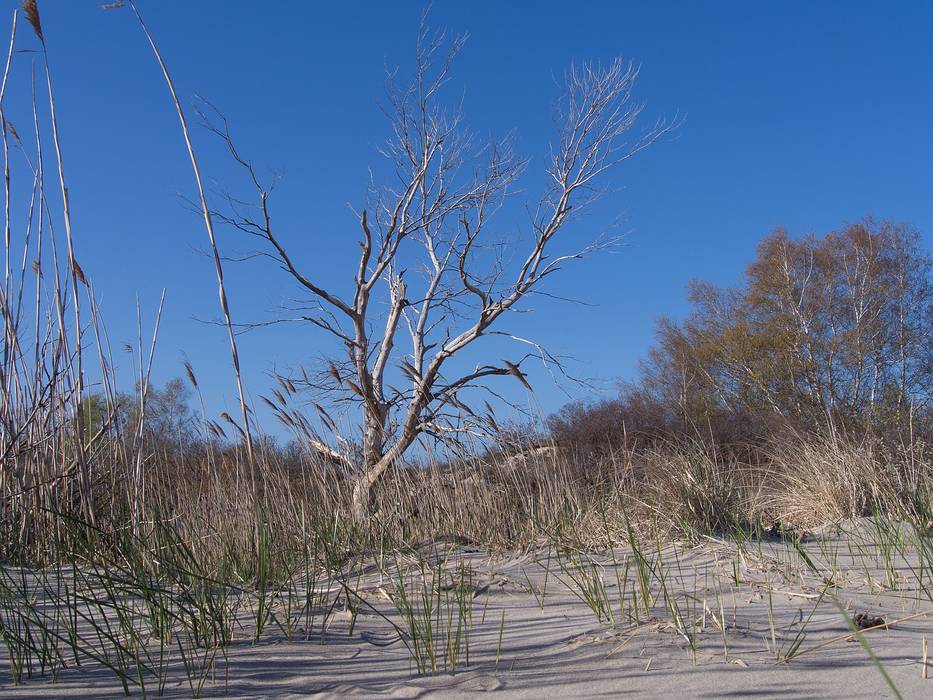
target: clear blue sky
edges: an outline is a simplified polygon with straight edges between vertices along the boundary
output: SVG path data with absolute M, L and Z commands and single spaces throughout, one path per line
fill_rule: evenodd
M 932 241 L 933 127 L 933 4 L 746 2 L 729 3 L 541 2 L 436 2 L 430 22 L 471 36 L 455 70 L 455 85 L 465 91 L 468 123 L 482 133 L 517 130 L 519 150 L 540 170 L 552 128 L 550 108 L 555 78 L 574 60 L 627 57 L 643 64 L 638 94 L 648 102 L 647 114 L 687 115 L 675 141 L 654 148 L 619 171 L 611 183 L 621 189 L 602 202 L 587 221 L 596 233 L 617 218 L 628 236 L 625 249 L 571 268 L 550 290 L 595 303 L 592 307 L 542 301 L 523 327 L 556 351 L 576 357 L 575 371 L 612 387 L 616 378 L 631 378 L 652 341 L 655 317 L 686 312 L 684 283 L 697 276 L 725 285 L 737 282 L 760 237 L 781 224 L 795 234 L 827 231 L 868 214 L 913 223 Z M 246 152 L 262 167 L 285 172 L 274 203 L 279 229 L 299 260 L 325 283 L 339 283 L 355 253 L 357 229 L 350 207 L 364 205 L 369 167 L 387 133 L 377 102 L 383 93 L 384 65 L 410 66 L 421 3 L 248 2 L 237 0 L 139 0 L 189 108 L 198 93 L 225 110 Z M 192 360 L 214 412 L 235 404 L 224 331 L 197 319 L 218 319 L 215 282 L 201 223 L 177 195 L 194 196 L 193 183 L 175 116 L 150 51 L 128 11 L 102 11 L 95 0 L 44 0 L 40 5 L 54 72 L 79 259 L 103 297 L 103 307 L 114 346 L 134 338 L 136 293 L 150 321 L 163 286 L 168 291 L 155 372 L 157 382 L 182 373 L 182 352 Z M 252 332 L 240 341 L 246 380 L 254 397 L 269 387 L 268 370 L 313 360 L 325 346 L 314 329 L 292 328 Z M 240 321 L 268 319 L 295 288 L 266 267 L 228 265 L 233 313 Z M 240 181 L 223 152 L 204 130 L 194 131 L 208 177 L 227 186 Z M 545 412 L 566 401 L 560 390 L 538 375 L 536 398 Z M 232 232 L 223 233 L 220 244 L 229 254 L 249 248 Z M 548 323 L 555 313 L 562 329 Z

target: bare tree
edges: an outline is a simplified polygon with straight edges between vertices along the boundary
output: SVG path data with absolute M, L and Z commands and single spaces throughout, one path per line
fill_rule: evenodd
M 577 251 L 552 255 L 554 241 L 570 219 L 601 194 L 602 176 L 669 133 L 674 125 L 661 119 L 636 135 L 633 128 L 644 106 L 631 98 L 639 68 L 617 59 L 605 66 L 586 64 L 568 70 L 564 94 L 557 105 L 558 134 L 547 161 L 547 189 L 528 220 L 530 238 L 525 254 L 512 260 L 517 243 L 496 238 L 489 223 L 527 166 L 513 154 L 510 138 L 481 144 L 464 129 L 461 110 L 445 111 L 439 100 L 464 38 L 447 42 L 442 34 L 429 33 L 423 21 L 417 42 L 415 77 L 400 88 L 391 78 L 386 111 L 392 134 L 382 151 L 395 175 L 393 184 L 371 187 L 371 203 L 359 215 L 360 253 L 347 297 L 325 288 L 295 262 L 272 223 L 269 206 L 270 191 L 236 147 L 224 118 L 209 125 L 226 142 L 235 160 L 245 169 L 259 197 L 255 210 L 231 197 L 223 221 L 263 241 L 261 254 L 273 258 L 313 301 L 290 321 L 308 321 L 335 338 L 342 349 L 318 373 L 280 379 L 273 399 L 264 399 L 282 421 L 302 431 L 309 445 L 351 468 L 355 478 L 352 505 L 357 518 L 367 513 L 372 486 L 418 439 L 431 438 L 445 444 L 459 444 L 466 436 L 488 434 L 496 425 L 488 400 L 475 401 L 478 391 L 500 398 L 487 379 L 512 376 L 530 389 L 521 364 L 532 356 L 559 368 L 559 362 L 537 343 L 511 334 L 501 322 L 565 264 L 615 242 L 599 237 Z M 300 412 L 288 410 L 287 396 L 303 389 L 318 391 L 322 402 L 356 408 L 361 430 L 355 447 L 337 438 L 336 422 L 320 403 L 315 403 L 322 424 L 336 437 L 327 441 Z M 465 365 L 466 350 L 489 336 L 517 340 L 527 351 L 513 360 Z M 416 288 L 405 272 L 414 268 L 421 274 Z M 389 384 L 388 376 L 399 377 L 400 388 Z

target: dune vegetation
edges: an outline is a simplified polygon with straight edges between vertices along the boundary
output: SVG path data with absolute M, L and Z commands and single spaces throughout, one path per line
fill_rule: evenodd
M 399 132 L 424 106 L 425 73 L 395 95 L 396 159 L 415 174 L 401 192 L 379 194 L 379 208 L 361 220 L 362 254 L 352 302 L 330 294 L 291 264 L 285 245 L 269 226 L 212 210 L 202 186 L 196 147 L 155 38 L 141 22 L 181 119 L 215 267 L 241 415 L 209 415 L 194 366 L 162 388 L 149 381 L 158 341 L 158 316 L 130 351 L 138 375 L 134 387 L 120 387 L 94 284 L 75 259 L 66 179 L 67 143 L 60 143 L 55 113 L 54 52 L 46 49 L 37 3 L 27 0 L 14 15 L 0 98 L 6 189 L 3 358 L 0 376 L 0 647 L 0 696 L 334 694 L 516 692 L 609 692 L 624 686 L 643 694 L 723 689 L 814 687 L 851 696 L 921 696 L 928 671 L 927 640 L 933 636 L 933 293 L 930 256 L 911 227 L 868 219 L 821 237 L 794 239 L 779 231 L 764 239 L 740 289 L 719 289 L 700 281 L 690 289 L 694 313 L 680 325 L 663 319 L 641 377 L 609 401 L 573 403 L 545 421 L 502 417 L 467 391 L 493 380 L 527 383 L 522 362 L 552 359 L 540 347 L 519 358 L 448 371 L 459 348 L 481 341 L 533 287 L 579 254 L 550 258 L 546 250 L 592 179 L 663 138 L 676 124 L 660 121 L 626 141 L 642 105 L 628 100 L 638 70 L 622 62 L 570 72 L 564 127 L 530 253 L 517 273 L 494 260 L 478 273 L 469 248 L 524 163 L 500 142 L 476 180 L 456 181 L 450 160 L 432 161 L 431 137 L 454 140 L 460 121 L 436 119 L 424 135 Z M 279 376 L 262 400 L 293 440 L 276 440 L 263 430 L 244 392 L 215 226 L 252 229 L 304 291 L 334 308 L 314 322 L 334 346 L 333 361 L 302 376 Z M 391 263 L 395 248 L 411 241 L 429 252 L 428 295 L 422 297 Z M 439 90 L 455 51 L 422 30 L 423 64 L 440 61 Z M 212 127 L 255 183 L 261 209 L 269 197 L 222 119 Z M 12 126 L 2 106 L 32 99 L 34 124 Z M 32 96 L 6 94 L 12 70 L 34 70 Z M 358 418 L 358 434 L 338 435 L 337 410 Z M 433 310 L 447 324 L 468 323 L 459 336 L 423 322 Z M 385 316 L 366 316 L 370 296 L 385 291 Z M 27 43 L 42 55 L 33 69 L 13 49 Z M 409 318 L 414 350 L 393 349 Z M 11 173 L 28 173 L 14 190 L 29 201 L 12 205 Z M 450 240 L 440 228 L 447 216 L 463 237 Z

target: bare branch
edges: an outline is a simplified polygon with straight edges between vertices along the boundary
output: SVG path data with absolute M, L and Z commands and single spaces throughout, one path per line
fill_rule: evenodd
M 361 461 L 354 493 L 355 508 L 364 509 L 372 484 L 424 434 L 450 447 L 461 437 L 479 437 L 499 430 L 491 407 L 472 408 L 466 395 L 478 391 L 519 411 L 524 410 L 489 386 L 492 377 L 508 377 L 533 391 L 521 363 L 536 357 L 551 376 L 566 375 L 561 360 L 539 344 L 500 329 L 497 324 L 506 313 L 523 311 L 521 302 L 532 295 L 549 296 L 538 288 L 568 263 L 617 245 L 618 238 L 596 236 L 574 252 L 554 251 L 554 241 L 574 216 L 600 195 L 605 174 L 670 133 L 677 123 L 659 121 L 634 136 L 634 127 L 645 106 L 632 98 L 639 68 L 623 61 L 570 67 L 557 113 L 559 130 L 545 168 L 548 185 L 528 223 L 528 248 L 519 254 L 516 240 L 490 234 L 491 223 L 525 171 L 527 161 L 514 155 L 510 137 L 482 143 L 467 130 L 460 100 L 450 110 L 441 106 L 454 59 L 463 47 L 463 36 L 447 41 L 442 33 L 431 33 L 423 19 L 418 35 L 413 80 L 399 87 L 394 70 L 388 77 L 385 110 L 391 134 L 379 151 L 389 161 L 390 181 L 379 186 L 373 175 L 368 205 L 359 212 L 360 254 L 353 268 L 353 299 L 345 300 L 315 284 L 310 276 L 299 271 L 271 224 L 269 194 L 252 165 L 235 147 L 225 118 L 209 128 L 224 141 L 234 160 L 243 168 L 258 199 L 252 217 L 242 201 L 228 196 L 229 214 L 221 220 L 243 233 L 265 240 L 271 254 L 301 287 L 322 303 L 319 315 L 298 315 L 338 341 L 338 352 L 326 354 L 318 375 L 303 374 L 294 384 L 326 396 L 329 403 L 352 412 L 359 428 L 359 445 L 352 451 Z M 449 362 L 485 336 L 505 338 L 533 348 L 516 361 L 482 362 L 469 371 L 450 372 Z M 326 447 L 306 420 L 284 406 L 285 394 L 276 414 L 317 450 Z M 396 341 L 400 329 L 411 338 L 410 352 L 403 352 Z M 333 432 L 335 421 L 318 410 L 320 424 Z M 392 385 L 400 377 L 407 388 Z

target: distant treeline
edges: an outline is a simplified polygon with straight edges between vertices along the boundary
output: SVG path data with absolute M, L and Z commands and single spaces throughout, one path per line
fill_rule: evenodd
M 617 399 L 569 404 L 548 420 L 551 434 L 561 444 L 587 450 L 681 437 L 708 439 L 723 445 L 753 445 L 789 428 L 799 432 L 821 432 L 830 428 L 910 441 L 933 435 L 933 263 L 916 229 L 869 219 L 838 231 L 795 239 L 779 229 L 760 241 L 755 259 L 746 269 L 742 286 L 722 289 L 702 280 L 689 283 L 690 313 L 680 324 L 664 317 L 658 322 L 656 343 L 643 365 L 640 380 L 622 387 Z
M 763 238 L 739 288 L 721 288 L 700 280 L 689 283 L 690 314 L 680 323 L 662 317 L 658 322 L 656 343 L 643 363 L 639 380 L 623 385 L 616 399 L 570 403 L 548 419 L 546 436 L 522 428 L 520 442 L 552 438 L 561 446 L 582 453 L 700 439 L 722 447 L 753 448 L 789 430 L 803 434 L 824 434 L 828 429 L 900 441 L 933 440 L 933 261 L 914 228 L 869 220 L 820 236 L 792 239 L 781 229 Z M 209 420 L 191 407 L 192 391 L 182 379 L 172 379 L 161 389 L 150 387 L 146 393 L 145 422 L 139 426 L 137 400 L 119 396 L 117 415 L 108 418 L 104 398 L 94 394 L 84 399 L 88 441 L 110 419 L 119 434 L 138 435 L 165 460 L 181 460 L 212 451 L 219 456 L 241 437 L 233 419 Z M 277 454 L 279 460 L 295 464 L 315 451 L 293 442 L 279 449 L 270 438 L 259 438 L 259 449 Z

